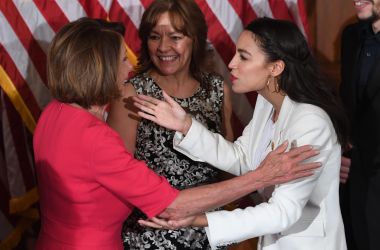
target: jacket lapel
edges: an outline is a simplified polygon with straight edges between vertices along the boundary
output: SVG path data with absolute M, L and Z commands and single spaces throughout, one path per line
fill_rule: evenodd
M 282 134 L 285 127 L 294 108 L 295 103 L 287 96 L 286 95 L 282 104 L 279 116 L 275 126 L 275 130 L 273 139 L 274 141 L 274 148 L 278 147 L 286 138 L 282 138 Z M 289 142 L 289 146 L 290 144 L 292 142 Z
M 262 141 L 263 130 L 264 130 L 267 121 L 270 117 L 271 112 L 273 106 L 264 98 L 259 94 L 258 94 L 254 112 L 252 120 L 252 131 L 255 131 L 255 133 L 250 135 L 251 137 L 250 143 L 251 143 L 250 147 L 252 155 L 251 160 L 255 159 L 258 147 Z

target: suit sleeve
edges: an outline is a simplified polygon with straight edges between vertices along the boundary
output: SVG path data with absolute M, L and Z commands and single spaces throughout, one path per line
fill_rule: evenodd
M 207 232 L 211 246 L 215 247 L 245 240 L 246 239 L 269 234 L 279 233 L 288 229 L 300 219 L 303 209 L 310 197 L 322 172 L 325 171 L 334 171 L 338 172 L 339 164 L 338 159 L 332 159 L 333 164 L 328 163 L 331 152 L 335 150 L 339 150 L 339 145 L 337 146 L 335 133 L 328 119 L 314 114 L 308 114 L 293 122 L 286 135 L 286 139 L 292 141 L 296 140 L 298 146 L 309 144 L 318 146 L 320 150 L 320 154 L 311 161 L 318 161 L 322 163 L 322 167 L 315 172 L 312 176 L 277 186 L 268 202 L 244 209 L 238 209 L 231 211 L 222 211 L 207 213 L 208 225 Z M 329 169 L 326 169 L 327 164 Z
M 188 132 L 184 138 L 181 133 L 177 132 L 176 133 L 173 140 L 173 148 L 186 155 L 190 158 L 196 161 L 203 161 L 209 163 L 217 168 L 235 175 L 241 175 L 251 170 L 249 167 L 249 162 L 247 156 L 246 149 L 248 142 L 248 136 L 246 136 L 247 129 L 244 130 L 243 134 L 239 139 L 232 143 L 223 138 L 220 134 L 211 132 L 205 128 L 202 124 L 194 119 L 192 119 L 192 124 Z
M 139 208 L 150 218 L 160 213 L 174 201 L 179 191 L 171 187 L 164 177 L 159 176 L 146 166 L 144 162 L 136 160 L 129 152 L 127 152 L 121 139 L 113 130 L 108 128 L 100 131 L 95 141 L 94 148 L 91 161 L 94 168 L 96 178 L 99 183 L 125 203 L 129 203 Z

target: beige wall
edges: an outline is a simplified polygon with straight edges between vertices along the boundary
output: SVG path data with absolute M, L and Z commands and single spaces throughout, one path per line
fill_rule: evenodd
M 306 6 L 312 39 L 311 43 L 314 50 L 315 54 L 327 72 L 334 81 L 339 81 L 340 42 L 341 32 L 346 24 L 355 22 L 355 12 L 353 7 L 352 0 L 304 0 Z
M 311 32 L 313 36 L 313 47 L 318 55 L 330 62 L 339 62 L 340 36 L 343 28 L 347 23 L 355 21 L 355 12 L 352 4 L 352 0 L 305 0 L 307 10 L 310 24 Z

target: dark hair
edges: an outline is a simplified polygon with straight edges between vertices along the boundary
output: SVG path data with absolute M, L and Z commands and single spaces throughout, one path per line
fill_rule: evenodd
M 281 60 L 285 63 L 285 67 L 278 81 L 279 89 L 286 93 L 291 99 L 297 102 L 312 104 L 317 106 L 324 110 L 329 116 L 333 124 L 339 142 L 344 149 L 348 144 L 348 122 L 340 99 L 338 93 L 337 86 L 329 83 L 323 78 L 311 53 L 305 37 L 294 23 L 283 20 L 276 20 L 269 18 L 259 18 L 248 24 L 245 29 L 252 32 L 259 46 L 266 55 L 268 62 L 273 62 L 277 60 Z
M 123 23 L 121 22 L 110 22 L 106 20 L 102 19 L 94 19 L 94 21 L 95 21 L 101 25 L 104 29 L 112 30 L 118 33 L 124 37 L 125 33 L 125 27 Z
M 52 42 L 49 49 L 47 61 L 47 65 L 48 85 L 53 97 L 62 102 L 69 103 L 76 103 L 84 108 L 88 108 L 94 105 L 103 105 L 107 104 L 120 96 L 120 92 L 116 82 L 120 58 L 120 51 L 123 39 L 119 33 L 103 27 L 97 22 L 92 19 L 84 17 L 66 25 L 57 33 Z
M 141 40 L 141 48 L 138 65 L 136 69 L 136 73 L 142 73 L 147 71 L 154 66 L 149 55 L 148 46 L 148 38 L 152 30 L 155 26 L 159 18 L 163 13 L 168 12 L 173 26 L 178 31 L 191 38 L 193 42 L 190 66 L 190 74 L 202 84 L 201 78 L 202 70 L 207 63 L 207 57 L 205 56 L 207 53 L 207 25 L 203 14 L 196 3 L 192 0 L 156 0 L 146 9 L 142 17 L 139 29 L 139 36 Z

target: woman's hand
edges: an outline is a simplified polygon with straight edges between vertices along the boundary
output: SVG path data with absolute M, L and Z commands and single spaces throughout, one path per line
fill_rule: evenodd
M 315 169 L 321 166 L 321 162 L 303 163 L 303 161 L 309 158 L 319 154 L 318 150 L 312 148 L 314 147 L 308 145 L 299 147 L 291 148 L 287 153 L 285 151 L 289 143 L 286 141 L 273 151 L 268 154 L 265 158 L 260 164 L 256 171 L 261 171 L 262 177 L 260 181 L 265 183 L 272 185 L 284 183 L 300 178 L 312 175 Z
M 182 107 L 163 91 L 163 96 L 166 101 L 162 101 L 152 97 L 144 95 L 140 95 L 133 97 L 134 105 L 142 111 L 138 111 L 138 115 L 144 118 L 154 122 L 163 127 L 177 131 L 186 134 L 191 126 L 191 118 Z
M 166 229 L 173 230 L 181 228 L 184 228 L 192 226 L 202 227 L 207 226 L 207 219 L 205 215 L 192 215 L 194 216 L 190 216 L 183 218 L 175 220 L 167 220 L 162 218 L 154 217 L 150 219 L 146 220 L 138 220 L 138 223 L 142 226 L 150 227 L 158 229 Z
M 340 178 L 340 182 L 344 184 L 346 183 L 349 177 L 349 175 L 351 164 L 351 159 L 347 157 L 343 156 L 341 158 Z

